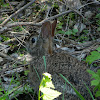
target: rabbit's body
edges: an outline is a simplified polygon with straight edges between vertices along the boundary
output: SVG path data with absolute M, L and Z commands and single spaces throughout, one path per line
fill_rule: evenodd
M 89 87 L 90 81 L 90 77 L 88 73 L 86 71 L 87 67 L 88 68 L 85 63 L 83 63 L 79 62 L 76 58 L 70 56 L 70 55 L 63 53 L 52 53 L 54 54 L 50 56 L 46 56 L 46 72 L 50 73 L 52 76 L 54 86 L 55 84 L 56 90 L 57 90 L 63 93 L 63 90 L 65 90 L 66 97 L 67 95 L 68 97 L 70 93 L 71 96 L 71 94 L 75 95 L 75 93 L 71 87 L 67 84 L 68 85 L 64 86 L 65 85 L 65 81 L 59 76 L 59 72 L 60 73 L 64 76 L 75 86 L 78 91 L 79 91 L 84 95 L 88 95 L 90 94 L 86 94 L 89 92 L 84 92 L 86 88 L 83 83 L 84 81 Z M 42 75 L 45 70 L 44 62 L 42 57 L 38 57 L 40 58 L 33 59 L 31 63 L 30 72 L 30 76 L 32 86 L 33 84 L 33 89 L 35 86 L 35 90 L 38 90 L 40 82 L 36 72 L 35 69 L 36 69 L 41 79 L 42 79 Z M 68 99 L 71 100 L 75 100 L 75 99 Z M 89 100 L 91 99 L 87 99 L 85 100 Z M 76 100 L 79 100 L 77 98 Z M 61 100 L 60 98 L 59 100 Z M 83 92 L 85 93 L 82 93 Z
M 53 42 L 53 37 L 55 28 L 56 26 L 55 21 L 52 25 L 50 22 L 45 22 L 42 26 L 41 32 L 39 37 L 38 35 L 38 37 L 35 35 L 30 36 L 28 40 L 27 41 L 27 48 L 30 54 L 33 58 L 31 62 L 30 71 L 30 80 L 33 87 L 36 91 L 38 91 L 39 85 L 42 78 L 42 75 L 45 71 L 44 61 L 42 57 L 45 56 L 46 58 L 46 72 L 50 73 L 52 75 L 52 79 L 53 83 L 55 86 L 56 90 L 57 90 L 63 93 L 64 90 L 65 97 L 64 95 L 65 100 L 77 100 L 79 99 L 76 95 L 74 91 L 68 84 L 65 87 L 65 82 L 59 74 L 60 73 L 68 79 L 74 86 L 86 99 L 86 100 L 90 100 L 90 96 L 86 90 L 86 87 L 85 87 L 83 82 L 85 82 L 90 89 L 90 75 L 85 71 L 89 68 L 88 67 L 85 62 L 79 62 L 77 59 L 66 53 L 58 53 L 51 50 L 53 49 L 49 49 L 53 46 L 52 40 Z M 62 100 L 62 96 L 61 95 L 58 99 L 58 100 Z M 39 79 L 40 76 L 40 81 Z M 52 31 L 52 35 L 51 34 Z M 37 76 L 39 75 L 39 77 Z M 52 30 L 51 29 L 52 27 Z M 37 74 L 38 72 L 38 75 Z

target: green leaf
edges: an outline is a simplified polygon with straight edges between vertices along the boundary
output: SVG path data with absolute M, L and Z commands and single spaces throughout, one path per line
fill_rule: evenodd
M 55 90 L 48 88 L 45 87 L 41 89 L 41 91 L 43 94 L 43 100 L 54 100 L 52 99 L 59 97 L 57 96 L 61 95 L 61 93 Z
M 38 100 L 40 100 L 40 91 L 41 91 L 43 95 L 42 96 L 43 100 L 54 100 L 52 99 L 59 97 L 57 96 L 61 95 L 61 93 L 53 89 L 55 89 L 55 88 L 51 80 L 52 79 L 51 74 L 50 74 L 46 72 L 47 73 L 42 74 L 44 75 L 40 84 L 39 89 Z
M 3 91 L 1 87 L 0 90 L 1 91 Z
M 44 55 L 43 57 L 45 68 L 45 73 L 46 71 L 46 59 Z
M 96 50 L 99 52 L 100 52 L 100 48 L 99 46 Z
M 92 77 L 93 78 L 97 80 L 100 80 L 100 78 L 98 74 L 93 74 Z
M 65 32 L 61 30 L 59 30 L 58 33 L 63 34 L 65 34 Z
M 100 27 L 98 27 L 97 30 L 98 31 L 100 32 Z
M 0 95 L 3 95 L 2 91 L 1 93 L 0 91 Z
M 0 97 L 0 100 L 7 100 L 7 96 L 2 96 L 4 97 Z
M 93 61 L 100 59 L 100 53 L 96 51 L 93 51 L 92 50 L 91 55 L 87 56 L 86 61 L 87 63 L 88 61 L 90 65 Z
M 100 80 L 100 76 L 96 73 L 90 70 L 88 70 L 86 71 L 93 76 L 91 78 L 95 79 L 99 81 Z M 99 71 L 98 72 L 99 74 Z
M 73 32 L 76 33 L 78 32 L 78 29 L 73 29 Z
M 94 73 L 95 75 L 95 72 L 91 70 L 87 70 L 88 73 L 93 75 Z
M 99 97 L 100 95 L 100 91 L 97 91 L 95 95 L 97 97 Z
M 90 30 L 83 30 L 83 31 L 86 35 L 89 31 Z
M 92 93 L 86 84 L 84 83 L 92 99 L 95 100 L 92 94 Z
M 72 35 L 72 30 L 67 30 L 69 31 L 65 32 L 65 34 L 70 35 Z
M 97 74 L 98 74 L 100 78 L 100 69 L 98 69 L 96 73 Z
M 100 20 L 100 13 L 98 13 L 95 18 L 99 18 Z
M 8 7 L 9 5 L 9 3 L 4 4 L 1 6 L 5 7 Z
M 26 76 L 27 76 L 30 71 L 29 70 L 25 70 L 24 73 Z
M 61 23 L 58 23 L 57 28 L 58 29 L 62 29 L 62 27 L 63 23 L 59 22 Z
M 45 76 L 43 78 L 40 85 L 40 90 L 45 87 L 51 88 L 55 88 L 51 80 L 52 79 L 51 74 L 47 73 L 42 74 Z
M 94 92 L 100 87 L 98 85 L 94 87 L 93 92 Z
M 99 80 L 92 80 L 91 82 L 91 86 L 95 86 L 99 85 Z

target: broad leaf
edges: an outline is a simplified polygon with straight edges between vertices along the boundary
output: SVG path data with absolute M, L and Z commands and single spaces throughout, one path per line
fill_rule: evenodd
M 43 100 L 54 100 L 52 99 L 59 97 L 57 96 L 61 95 L 61 93 L 55 90 L 48 88 L 45 87 L 41 89 L 41 91 L 43 94 Z
M 92 86 L 96 86 L 99 85 L 99 80 L 92 80 L 91 83 Z
M 97 97 L 99 97 L 100 95 L 100 91 L 97 91 L 95 95 Z
M 93 61 L 100 59 L 100 53 L 96 51 L 94 51 L 90 53 L 92 54 L 88 56 L 87 55 L 86 62 L 89 62 L 90 65 Z

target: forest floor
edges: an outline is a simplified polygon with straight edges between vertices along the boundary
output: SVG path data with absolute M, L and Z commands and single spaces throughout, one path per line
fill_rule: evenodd
M 29 86 L 29 80 L 27 77 L 29 72 L 28 67 L 29 69 L 29 62 L 30 58 L 27 52 L 27 50 L 25 46 L 25 39 L 31 34 L 35 32 L 40 33 L 40 30 L 42 23 L 48 20 L 53 21 L 51 20 L 57 19 L 57 25 L 55 34 L 56 48 L 60 48 L 60 49 L 65 51 L 74 56 L 79 60 L 82 60 L 89 64 L 90 68 L 96 72 L 100 67 L 100 4 L 99 0 L 71 0 L 73 1 L 67 0 L 52 0 L 48 1 L 44 0 L 33 0 L 30 2 L 26 0 L 20 1 L 22 0 L 4 0 L 0 0 L 0 95 L 2 99 L 3 100 L 7 99 L 8 100 L 36 100 L 37 96 L 33 93 L 33 89 Z

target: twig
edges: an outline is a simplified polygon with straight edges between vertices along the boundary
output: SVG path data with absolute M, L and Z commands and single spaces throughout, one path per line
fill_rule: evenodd
M 16 67 L 12 67 L 6 68 L 0 70 L 0 77 L 5 75 L 2 75 L 7 71 L 9 71 L 20 68 L 26 66 L 30 65 L 28 64 L 24 64 L 26 65 L 21 65 Z
M 56 15 L 45 19 L 38 23 L 30 22 L 17 22 L 10 24 L 8 24 L 4 27 L 0 29 L 0 33 L 2 33 L 9 29 L 9 28 L 21 25 L 30 25 L 37 26 L 41 26 L 42 24 L 43 23 L 48 20 L 52 20 L 61 16 L 65 14 L 67 14 L 73 11 L 71 10 L 67 10 L 69 11 L 66 11 L 62 13 Z
M 22 11 L 34 3 L 36 0 L 33 0 L 27 4 L 20 9 L 18 10 L 7 18 L 1 25 L 2 26 L 4 26 L 11 18 L 15 16 Z
M 78 8 L 80 9 L 88 5 L 95 4 L 100 5 L 100 2 L 98 1 L 93 1 L 95 2 L 91 2 L 81 6 Z
M 44 20 L 38 23 L 34 23 L 34 22 L 16 22 L 11 24 L 6 25 L 6 26 L 0 29 L 0 33 L 2 33 L 5 32 L 7 30 L 12 27 L 19 26 L 19 25 L 33 25 L 33 26 L 41 26 L 43 22 L 44 23 L 45 21 L 50 20 L 57 18 L 65 14 L 71 13 L 70 12 L 73 12 L 73 10 L 69 10 L 56 15 L 45 19 Z M 7 21 L 6 20 L 1 24 L 2 25 L 6 24 L 9 21 L 10 18 L 14 17 L 15 16 L 15 14 L 14 15 L 11 15 L 12 17 L 9 17 L 9 19 Z M 24 7 L 21 8 L 22 10 L 18 10 L 18 11 L 16 11 L 18 15 L 19 11 L 22 11 L 22 10 L 25 9 L 25 6 L 27 6 L 28 5 L 29 6 L 29 4 L 25 5 Z M 81 16 L 84 18 L 84 16 L 81 15 L 79 12 L 76 11 L 75 9 L 74 12 L 78 13 Z M 80 9 L 85 6 L 83 6 L 77 9 Z M 88 4 L 96 3 L 94 2 Z M 35 1 L 35 0 L 34 0 Z M 31 3 L 31 2 L 30 3 Z M 86 5 L 85 5 L 86 6 Z M 26 8 L 27 8 L 27 7 Z M 22 8 L 23 8 L 23 9 Z
M 11 61 L 15 60 L 14 59 L 7 55 L 1 52 L 0 53 L 0 57 L 6 58 L 7 60 Z
M 10 0 L 6 0 L 7 4 L 8 2 L 11 9 L 12 10 L 14 10 L 9 1 Z

